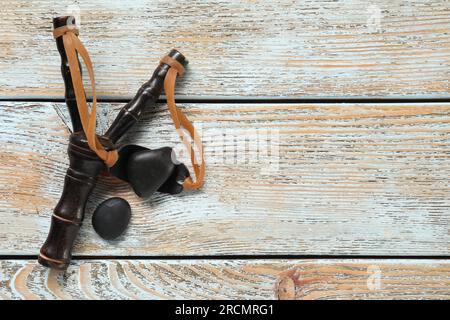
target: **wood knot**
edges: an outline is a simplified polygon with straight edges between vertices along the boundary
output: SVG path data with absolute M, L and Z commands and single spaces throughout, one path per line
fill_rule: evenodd
M 293 280 L 289 277 L 281 277 L 277 283 L 276 293 L 279 300 L 294 300 L 295 298 L 295 284 Z
M 301 293 L 305 288 L 307 284 L 319 281 L 321 279 L 317 278 L 301 279 L 300 270 L 296 269 L 290 269 L 283 272 L 279 275 L 279 279 L 276 285 L 276 295 L 279 300 L 292 300 L 296 299 L 296 293 Z

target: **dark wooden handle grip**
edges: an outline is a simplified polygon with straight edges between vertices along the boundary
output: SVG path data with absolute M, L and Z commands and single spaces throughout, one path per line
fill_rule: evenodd
M 84 218 L 85 207 L 89 196 L 95 186 L 97 178 L 101 171 L 106 168 L 102 160 L 98 158 L 96 154 L 89 149 L 84 134 L 81 132 L 71 134 L 68 150 L 70 165 L 66 173 L 62 195 L 52 214 L 50 230 L 47 239 L 41 249 L 40 254 L 38 259 L 40 263 L 46 266 L 58 269 L 65 269 L 71 261 L 71 253 L 73 245 Z M 103 139 L 102 143 L 107 144 L 109 143 Z

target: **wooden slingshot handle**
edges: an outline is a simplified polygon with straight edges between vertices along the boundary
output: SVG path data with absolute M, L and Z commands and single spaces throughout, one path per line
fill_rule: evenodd
M 73 126 L 73 132 L 70 137 L 68 149 L 70 164 L 65 177 L 64 186 L 60 200 L 54 210 L 51 220 L 51 224 L 48 236 L 40 251 L 38 262 L 45 266 L 57 269 L 66 269 L 70 262 L 73 245 L 84 218 L 85 207 L 89 196 L 94 188 L 99 174 L 107 169 L 104 163 L 90 148 L 82 128 L 78 112 L 69 68 L 62 40 L 59 37 L 56 41 L 58 50 L 61 56 L 61 70 L 65 85 L 65 98 Z M 123 107 L 105 135 L 98 138 L 106 150 L 111 150 L 115 148 L 115 143 L 136 123 L 145 107 L 152 103 L 156 102 L 162 92 L 165 77 L 170 67 L 161 62 L 154 72 L 150 80 L 143 85 L 132 100 Z M 76 22 L 73 17 L 58 17 L 53 20 L 54 29 Z M 175 50 L 172 50 L 169 55 L 185 66 L 188 62 L 183 55 Z

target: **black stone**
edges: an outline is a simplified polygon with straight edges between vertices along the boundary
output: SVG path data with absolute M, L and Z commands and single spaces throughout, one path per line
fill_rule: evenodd
M 158 190 L 171 175 L 175 167 L 175 165 L 171 157 L 172 149 L 168 147 L 158 149 L 139 151 L 132 154 L 128 159 L 127 172 L 128 179 L 138 197 L 148 197 Z
M 127 201 L 119 197 L 115 197 L 106 200 L 97 207 L 92 217 L 92 225 L 99 236 L 107 240 L 112 240 L 120 236 L 126 229 L 129 223 L 131 216 L 131 207 Z
M 177 194 L 183 191 L 183 187 L 182 184 L 186 178 L 190 176 L 190 174 L 186 166 L 182 163 L 175 165 L 175 167 L 171 175 L 158 190 L 160 192 L 171 194 Z
M 114 176 L 124 181 L 129 182 L 127 171 L 127 167 L 130 156 L 134 153 L 141 151 L 148 150 L 150 149 L 137 145 L 129 144 L 131 145 L 126 145 L 122 147 L 118 150 L 118 156 L 119 154 L 118 160 L 113 167 L 110 168 L 110 173 Z
M 183 189 L 182 183 L 190 174 L 186 166 L 182 163 L 178 163 L 172 153 L 172 148 L 166 147 L 153 150 L 137 145 L 130 144 L 122 147 L 118 150 L 119 158 L 115 165 L 110 169 L 110 173 L 116 177 L 131 184 L 137 195 L 141 197 L 147 197 L 151 195 L 156 191 L 171 194 L 175 194 L 180 193 Z

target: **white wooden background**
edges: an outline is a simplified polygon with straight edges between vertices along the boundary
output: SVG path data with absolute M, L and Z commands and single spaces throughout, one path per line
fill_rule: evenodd
M 259 298 L 264 299 L 375 298 L 450 298 L 450 220 L 450 1 L 444 1 L 226 1 L 73 1 L 15 1 L 1 4 L 0 19 L 0 299 L 155 298 Z M 64 105 L 60 61 L 51 33 L 51 18 L 80 8 L 81 37 L 93 58 L 100 97 L 119 102 L 99 103 L 99 133 L 105 129 L 125 102 L 151 74 L 161 56 L 175 46 L 190 59 L 189 67 L 176 92 L 186 102 L 179 104 L 203 134 L 207 166 L 206 185 L 201 191 L 172 196 L 157 194 L 144 201 L 135 196 L 129 186 L 112 178 L 102 178 L 88 205 L 86 219 L 74 249 L 75 261 L 66 273 L 50 271 L 35 264 L 35 258 L 48 230 L 51 212 L 59 198 L 68 161 L 66 151 L 70 122 Z M 128 199 L 134 212 L 127 232 L 116 241 L 103 241 L 93 231 L 90 220 L 93 209 L 101 200 L 117 195 Z M 151 148 L 179 145 L 164 103 L 148 110 L 124 142 L 136 142 Z M 247 141 L 259 142 L 256 150 Z
M 81 26 L 81 37 L 88 48 L 94 62 L 99 93 L 107 97 L 131 97 L 142 83 L 147 80 L 159 58 L 173 47 L 180 49 L 191 60 L 190 68 L 177 94 L 188 97 L 315 97 L 447 97 L 449 90 L 449 22 L 450 6 L 448 0 L 389 0 L 373 1 L 361 0 L 339 1 L 316 0 L 244 1 L 212 0 L 176 1 L 127 1 L 111 0 L 85 1 L 12 0 L 2 3 L 0 29 L 0 73 L 0 94 L 7 97 L 60 97 L 63 93 L 58 58 L 52 34 L 51 17 L 67 13 L 68 9 L 79 7 Z

